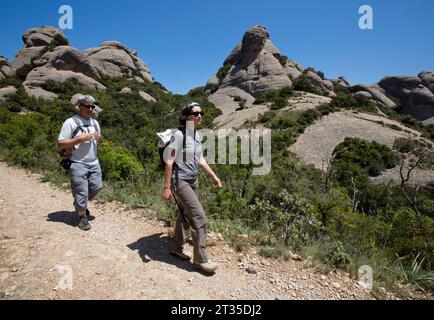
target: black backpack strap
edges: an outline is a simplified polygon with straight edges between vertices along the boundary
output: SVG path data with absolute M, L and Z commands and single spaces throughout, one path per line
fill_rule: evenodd
M 186 129 L 185 127 L 181 127 L 178 129 L 182 132 L 183 136 L 183 161 L 186 162 L 186 135 L 187 137 Z M 196 130 L 194 130 L 194 134 L 193 141 L 194 139 L 193 143 L 195 143 L 196 137 Z

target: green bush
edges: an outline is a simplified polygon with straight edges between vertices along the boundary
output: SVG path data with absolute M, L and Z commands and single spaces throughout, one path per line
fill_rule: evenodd
M 268 111 L 263 114 L 260 114 L 258 118 L 258 121 L 261 123 L 265 123 L 271 120 L 276 116 L 276 112 L 274 111 Z
M 278 90 L 269 91 L 261 94 L 256 97 L 254 104 L 260 104 L 271 103 L 279 106 L 277 107 L 279 108 L 286 107 L 288 98 L 292 96 L 293 92 L 292 88 L 287 86 L 282 88 Z
M 337 168 L 339 165 L 351 163 L 358 165 L 364 171 L 371 176 L 378 176 L 383 170 L 395 167 L 398 162 L 398 156 L 390 148 L 385 145 L 380 144 L 375 141 L 371 142 L 358 138 L 352 138 L 348 137 L 334 149 L 333 154 L 335 155 L 333 165 Z
M 256 199 L 255 205 L 252 208 L 250 220 L 256 219 L 257 223 L 265 228 L 270 236 L 269 244 L 281 244 L 286 246 L 290 246 L 294 248 L 299 248 L 303 245 L 309 244 L 320 228 L 320 223 L 317 219 L 317 214 L 313 206 L 305 199 L 297 195 L 292 194 L 283 191 L 278 196 L 273 203 L 267 200 Z
M 42 114 L 36 113 L 25 115 L 8 115 L 1 118 L 6 121 L 0 121 L 0 146 L 6 150 L 6 159 L 9 163 L 27 167 L 50 168 L 57 159 L 56 154 L 56 148 L 55 143 L 51 141 L 50 134 L 50 119 Z
M 321 89 L 314 85 L 312 83 L 306 76 L 305 74 L 302 74 L 294 81 L 293 86 L 294 90 L 306 92 L 308 92 L 319 95 L 323 95 L 323 93 Z
M 217 75 L 218 80 L 219 78 L 220 83 L 222 82 L 228 73 L 229 71 L 233 66 L 232 64 L 226 64 L 218 70 Z
M 21 86 L 21 82 L 18 78 L 10 76 L 11 77 L 6 77 L 2 79 L 0 79 L 0 88 L 3 88 L 9 86 L 13 86 L 17 88 Z
M 338 240 L 334 240 L 330 238 L 322 238 L 317 240 L 311 245 L 307 247 L 307 253 L 312 257 L 331 267 L 343 267 L 349 264 L 353 261 L 350 256 L 346 251 L 342 242 Z
M 113 181 L 120 180 L 126 180 L 137 177 L 143 170 L 142 166 L 131 153 L 127 148 L 123 147 L 117 146 L 110 142 L 104 142 L 100 147 L 98 153 L 100 161 L 101 167 L 102 172 L 105 179 Z
M 282 67 L 285 67 L 288 60 L 289 60 L 287 56 L 278 54 L 279 53 L 273 54 L 273 56 L 278 60 Z
M 339 109 L 350 109 L 358 111 L 374 113 L 378 113 L 377 106 L 371 101 L 361 96 L 354 96 L 348 93 L 344 93 L 340 92 L 336 96 L 332 98 L 330 105 L 334 108 Z
M 19 80 L 24 81 L 26 78 L 29 72 L 33 69 L 32 65 L 28 64 L 23 65 L 23 66 L 16 70 L 16 76 Z

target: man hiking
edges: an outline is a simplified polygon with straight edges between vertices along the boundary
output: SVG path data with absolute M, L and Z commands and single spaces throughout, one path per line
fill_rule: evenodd
M 68 164 L 72 191 L 75 209 L 78 214 L 78 227 L 82 230 L 90 230 L 91 226 L 89 222 L 90 213 L 88 209 L 88 202 L 94 199 L 102 188 L 102 175 L 97 154 L 97 147 L 101 140 L 101 132 L 99 124 L 92 116 L 95 106 L 95 99 L 89 95 L 83 95 L 78 98 L 77 104 L 79 113 L 64 122 L 58 138 L 58 145 L 59 149 L 63 149 L 68 155 L 66 160 Z

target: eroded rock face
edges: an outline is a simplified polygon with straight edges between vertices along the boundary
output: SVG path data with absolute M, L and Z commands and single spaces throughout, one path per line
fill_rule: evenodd
M 27 94 L 32 97 L 43 100 L 50 101 L 56 100 L 58 97 L 58 95 L 54 93 L 48 91 L 38 86 L 34 85 L 30 83 L 24 83 L 24 88 Z
M 60 71 L 71 71 L 85 75 L 97 81 L 102 80 L 97 70 L 88 59 L 85 54 L 74 48 L 70 46 L 60 46 L 51 51 L 46 53 L 42 56 L 41 60 L 47 62 L 44 66 L 49 68 L 53 68 Z M 43 63 L 42 61 L 40 65 Z
M 351 88 L 351 92 L 354 93 L 361 92 L 365 92 L 369 93 L 372 97 L 372 100 L 383 106 L 391 108 L 393 108 L 397 107 L 396 103 L 384 94 L 378 86 L 373 86 L 367 85 L 359 84 L 352 87 Z
M 332 81 L 325 79 L 321 78 L 318 74 L 312 71 L 308 71 L 305 75 L 306 77 L 312 84 L 320 89 L 324 92 L 329 94 L 334 91 L 334 86 L 332 82 Z
M 417 76 L 388 76 L 384 78 L 377 84 L 369 86 L 365 85 L 356 85 L 351 88 L 351 92 L 355 95 L 360 95 L 375 102 L 380 105 L 396 109 L 399 113 L 411 115 L 420 121 L 426 124 L 434 124 L 434 76 L 432 72 L 424 71 Z
M 62 30 L 49 26 L 38 28 L 33 28 L 26 31 L 23 35 L 23 41 L 26 47 L 48 46 L 54 42 L 57 45 L 69 45 L 69 42 Z
M 7 86 L 9 87 L 0 88 L 0 100 L 4 99 L 9 96 L 12 96 L 16 94 L 17 90 L 16 88 L 12 86 Z
M 405 114 L 409 114 L 421 121 L 428 123 L 433 123 L 434 119 L 434 94 L 431 89 L 434 83 L 434 78 L 432 73 L 428 72 L 423 72 L 417 77 L 404 76 L 398 77 L 386 77 L 379 82 L 379 86 L 385 90 L 386 94 L 398 100 L 400 105 L 399 112 Z
M 47 26 L 45 27 L 37 28 L 33 28 L 28 30 L 24 33 L 22 38 L 24 43 L 24 47 L 17 53 L 14 60 L 12 61 L 11 66 L 14 72 L 23 66 L 27 64 L 31 64 L 31 60 L 41 55 L 48 50 L 49 45 L 50 46 L 54 47 L 62 45 L 69 45 L 69 42 L 62 30 L 53 27 Z
M 2 79 L 13 74 L 13 71 L 8 61 L 4 56 L 0 56 L 0 79 Z
M 52 51 L 46 52 L 37 63 L 39 66 L 30 71 L 26 78 L 26 80 L 23 84 L 28 94 L 36 98 L 51 100 L 58 96 L 45 90 L 35 88 L 41 86 L 44 82 L 51 81 L 58 83 L 62 83 L 66 81 L 71 81 L 87 89 L 105 90 L 107 88 L 99 82 L 101 79 L 96 69 L 82 52 L 70 46 L 58 46 Z
M 239 109 L 239 103 L 233 100 L 237 97 L 241 98 L 245 103 L 245 107 L 251 107 L 256 96 L 262 93 L 283 88 L 288 86 L 292 86 L 292 80 L 300 76 L 303 70 L 301 66 L 297 63 L 289 60 L 281 54 L 271 41 L 269 34 L 265 27 L 259 25 L 255 25 L 246 31 L 241 42 L 233 49 L 229 56 L 225 59 L 224 64 L 227 70 L 226 74 L 215 75 L 209 79 L 205 88 L 209 92 L 213 92 L 209 98 L 226 115 Z
M 421 80 L 423 85 L 429 89 L 430 91 L 434 93 L 434 75 L 432 72 L 426 71 L 422 71 L 418 76 Z
M 224 79 L 219 79 L 214 75 L 208 82 L 207 87 L 219 85 L 219 89 L 231 87 L 239 88 L 250 95 L 255 95 L 272 90 L 276 90 L 287 86 L 291 86 L 292 82 L 288 76 L 289 70 L 287 69 L 294 68 L 293 73 L 298 75 L 298 70 L 295 63 L 286 63 L 282 65 L 279 59 L 281 56 L 279 51 L 269 39 L 269 34 L 264 26 L 256 25 L 246 31 L 241 43 L 237 45 L 225 61 L 223 65 L 232 65 Z
M 335 86 L 339 86 L 345 88 L 349 88 L 351 87 L 350 83 L 346 78 L 341 76 L 342 77 L 340 77 L 336 80 L 332 80 L 332 82 L 333 82 Z
M 61 30 L 52 27 L 33 28 L 23 34 L 24 47 L 19 51 L 11 65 L 8 64 L 6 59 L 0 59 L 0 79 L 12 71 L 12 74 L 25 65 L 30 65 L 31 69 L 23 84 L 27 93 L 34 97 L 49 100 L 56 99 L 57 95 L 42 88 L 44 82 L 51 81 L 61 83 L 69 80 L 87 89 L 106 90 L 100 74 L 104 74 L 110 77 L 114 77 L 127 75 L 139 82 L 154 81 L 147 67 L 141 59 L 137 57 L 137 53 L 119 42 L 113 41 L 105 42 L 99 47 L 82 52 L 69 45 L 69 41 Z M 149 96 L 145 98 L 152 100 Z
M 41 67 L 33 70 L 29 73 L 27 77 L 25 82 L 23 83 L 24 87 L 29 86 L 40 86 L 44 83 L 48 81 L 52 81 L 58 83 L 62 83 L 66 81 L 70 81 L 87 89 L 92 90 L 104 90 L 107 88 L 97 81 L 81 73 L 65 70 L 58 70 L 53 68 L 45 67 Z
M 153 82 L 154 80 L 146 64 L 137 56 L 137 52 L 130 49 L 121 43 L 116 41 L 108 41 L 103 43 L 98 47 L 84 51 L 84 53 L 91 62 L 94 67 L 99 71 L 104 74 L 111 77 L 128 76 L 133 77 L 135 76 L 145 80 Z

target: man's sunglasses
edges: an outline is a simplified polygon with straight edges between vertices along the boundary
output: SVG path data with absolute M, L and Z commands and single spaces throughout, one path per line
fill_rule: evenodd
M 83 105 L 82 106 L 88 109 L 93 109 L 91 110 L 95 109 L 95 106 L 91 106 Z
M 204 111 L 199 111 L 201 112 L 192 112 L 191 115 L 195 116 L 193 117 L 198 117 L 200 115 L 203 117 L 205 113 Z

